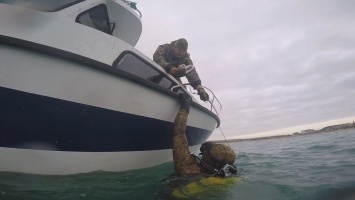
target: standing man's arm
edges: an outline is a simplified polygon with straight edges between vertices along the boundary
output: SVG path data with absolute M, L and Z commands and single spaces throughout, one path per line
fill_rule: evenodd
M 186 78 L 187 78 L 191 86 L 196 90 L 197 90 L 201 100 L 206 101 L 210 100 L 209 99 L 209 96 L 205 91 L 202 86 L 201 79 L 200 79 L 198 74 L 195 68 L 190 72 L 191 73 L 186 74 Z M 186 63 L 184 64 L 189 65 L 193 65 L 193 63 L 188 54 L 187 56 Z
M 157 49 L 153 55 L 153 61 L 154 61 L 167 71 L 167 72 L 175 77 L 180 77 L 185 75 L 185 68 L 181 68 L 177 66 L 173 66 L 169 63 L 166 60 L 165 54 L 166 54 L 165 49 L 162 44 Z
M 192 86 L 195 90 L 197 86 L 201 85 L 201 81 L 197 72 L 195 68 L 190 72 L 191 73 L 186 74 L 186 77 L 191 86 Z M 193 65 L 193 63 L 189 56 L 189 55 L 188 53 L 186 60 L 185 65 Z
M 165 50 L 163 46 L 161 44 L 157 49 L 153 55 L 153 61 L 154 61 L 158 64 L 168 72 L 170 72 L 171 68 L 172 68 L 171 64 L 166 61 L 165 54 Z

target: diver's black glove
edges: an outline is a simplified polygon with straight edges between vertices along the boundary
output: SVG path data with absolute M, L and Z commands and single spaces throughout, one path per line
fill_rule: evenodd
M 181 105 L 180 109 L 186 109 L 189 113 L 190 107 L 190 103 L 191 99 L 190 98 L 187 94 L 183 93 L 180 93 L 179 96 L 179 100 L 180 98 Z

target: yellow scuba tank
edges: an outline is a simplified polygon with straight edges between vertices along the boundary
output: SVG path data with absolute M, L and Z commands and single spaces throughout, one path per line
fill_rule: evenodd
M 221 188 L 222 185 L 223 187 L 224 188 L 233 185 L 239 182 L 241 178 L 237 177 L 230 177 L 226 178 L 216 177 L 207 177 L 209 178 L 204 178 L 198 181 L 193 182 L 186 185 L 182 187 L 177 188 L 173 190 L 172 195 L 173 197 L 178 198 L 184 199 L 189 198 L 200 193 L 210 191 L 212 187 L 213 188 Z

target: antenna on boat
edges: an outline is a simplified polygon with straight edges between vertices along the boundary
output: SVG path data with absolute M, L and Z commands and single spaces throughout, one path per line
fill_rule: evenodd
M 137 11 L 139 13 L 140 17 L 141 19 L 142 17 L 142 13 L 137 9 L 136 5 L 137 3 L 131 1 L 125 0 L 121 0 L 133 9 Z

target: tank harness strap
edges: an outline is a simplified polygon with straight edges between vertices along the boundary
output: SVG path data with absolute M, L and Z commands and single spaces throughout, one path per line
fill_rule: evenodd
M 211 172 L 213 172 L 215 173 L 211 176 L 213 176 L 217 175 L 218 171 L 218 170 L 209 165 L 203 161 L 197 156 L 193 154 L 191 154 L 195 159 L 195 160 L 199 162 L 200 165 L 201 163 L 201 167 L 202 166 L 207 170 Z
M 219 169 L 219 170 L 214 168 L 203 161 L 197 156 L 193 154 L 191 154 L 195 159 L 195 160 L 199 162 L 199 164 L 207 170 L 211 172 L 213 172 L 215 173 L 211 176 L 221 176 L 221 174 L 223 169 Z M 239 172 L 238 168 L 233 164 L 231 165 L 229 165 L 234 167 L 235 172 L 232 173 L 235 174 Z M 225 176 L 223 175 L 222 175 L 223 178 Z

